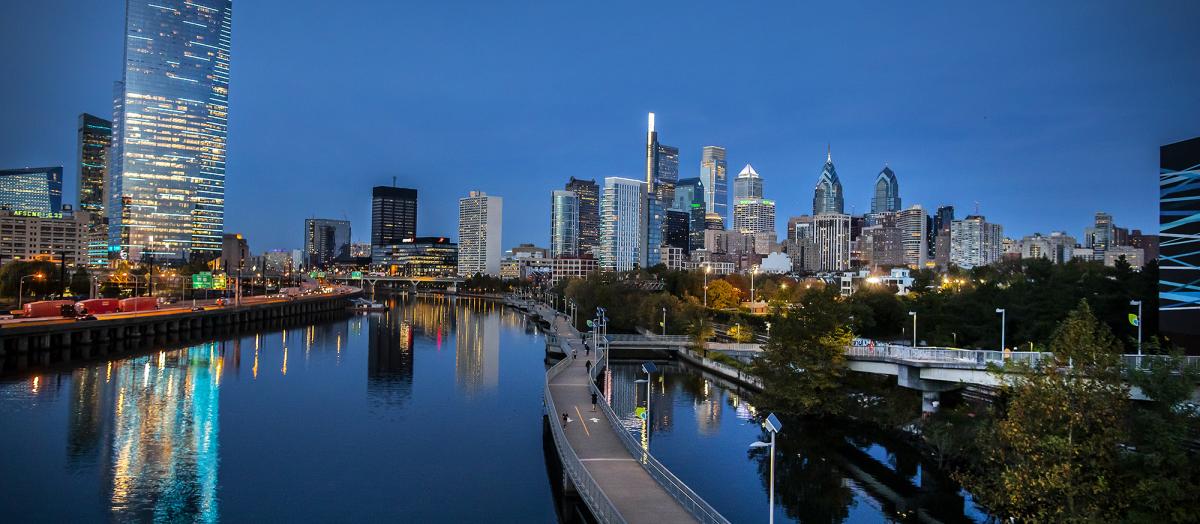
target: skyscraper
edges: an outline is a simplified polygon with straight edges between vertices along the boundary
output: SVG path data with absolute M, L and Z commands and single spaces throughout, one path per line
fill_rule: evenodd
M 386 186 L 375 186 L 372 191 L 372 217 L 371 246 L 393 245 L 405 242 L 412 242 L 416 235 L 418 193 L 415 189 Z
M 679 248 L 685 254 L 690 253 L 690 214 L 679 210 L 667 210 L 665 213 L 663 246 Z M 665 263 L 665 259 L 661 261 Z
M 1159 296 L 1160 330 L 1169 336 L 1184 335 L 1193 350 L 1200 334 L 1200 323 L 1195 322 L 1200 308 L 1200 287 L 1195 283 L 1200 282 L 1200 251 L 1196 248 L 1200 239 L 1200 137 L 1160 147 L 1160 222 L 1159 249 L 1160 265 Z
M 988 223 L 984 217 L 979 215 L 971 215 L 962 220 L 954 220 L 951 225 L 950 261 L 961 268 L 968 269 L 991 264 L 1000 260 L 1002 255 L 1003 230 L 999 224 Z
M 920 205 L 915 205 L 910 208 L 896 212 L 897 218 L 896 223 L 901 232 L 901 239 L 904 257 L 904 263 L 911 267 L 919 269 L 924 266 L 928 258 L 928 222 L 926 213 Z
M 644 182 L 620 177 L 609 177 L 604 180 L 604 189 L 601 199 L 600 244 L 600 269 L 612 271 L 622 271 L 631 270 L 639 264 L 643 257 L 642 251 L 643 227 L 647 195 Z
M 668 207 L 674 198 L 674 190 L 678 177 L 678 148 L 661 144 L 660 145 L 655 127 L 655 113 L 649 113 L 648 124 L 646 159 L 646 167 L 647 173 L 646 182 L 648 186 L 647 191 L 653 194 Z
M 62 166 L 54 167 L 10 169 L 0 170 L 0 207 L 20 213 L 26 213 L 49 217 L 62 212 Z
M 850 269 L 851 216 L 843 214 L 828 213 L 814 216 L 812 224 L 813 269 L 817 271 L 845 271 Z
M 304 262 L 310 267 L 324 267 L 339 259 L 346 259 L 350 258 L 351 224 L 346 220 L 320 219 L 305 219 L 305 234 Z
M 689 250 L 702 248 L 703 244 L 703 232 L 705 228 L 705 220 L 706 208 L 704 198 L 705 192 L 703 184 L 699 177 L 680 179 L 676 187 L 675 200 L 672 209 L 687 212 L 689 216 Z
M 107 158 L 112 139 L 112 122 L 86 113 L 79 115 L 77 152 L 78 164 L 78 175 L 77 184 L 79 208 L 92 213 L 99 217 L 104 216 L 105 204 L 104 197 L 108 171 L 108 162 Z
M 160 258 L 179 259 L 194 255 L 212 259 L 221 251 L 224 216 L 232 0 L 157 0 L 151 3 L 128 0 L 126 8 L 123 79 L 116 84 L 109 212 L 110 242 L 136 261 L 145 252 Z
M 951 225 L 954 219 L 954 207 L 949 205 L 939 206 L 933 220 L 933 250 L 933 258 L 938 268 L 945 270 L 948 266 L 950 261 L 950 231 Z
M 700 178 L 705 190 L 706 213 L 718 213 L 724 224 L 728 222 L 729 215 L 728 208 L 728 184 L 726 172 L 726 150 L 720 146 L 703 146 L 700 169 Z
M 460 199 L 459 216 L 458 276 L 472 276 L 476 274 L 499 276 L 502 250 L 502 198 L 477 191 L 471 191 L 467 197 Z
M 827 158 L 814 191 L 813 208 L 813 216 L 824 214 L 840 214 L 844 213 L 843 189 L 831 158 L 831 152 L 827 152 Z
M 878 175 L 875 182 L 874 191 L 871 207 L 871 213 L 877 213 L 893 211 L 899 211 L 901 208 L 901 199 L 899 195 L 898 182 L 894 172 L 886 165 Z
M 565 189 L 574 193 L 578 200 L 578 254 L 598 256 L 599 248 L 599 188 L 594 180 L 583 180 L 572 177 L 566 185 Z
M 1115 228 L 1111 214 L 1103 212 L 1096 212 L 1094 219 L 1094 224 L 1092 232 L 1091 247 L 1096 250 L 1105 250 L 1114 245 L 1115 236 L 1114 232 Z
M 759 198 L 763 198 L 763 182 L 761 178 L 751 165 L 747 164 L 735 179 L 734 184 L 734 197 L 735 201 L 746 199 Z
M 579 255 L 579 198 L 574 192 L 563 190 L 556 190 L 552 192 L 551 213 L 551 228 L 550 251 L 552 257 L 575 256 Z

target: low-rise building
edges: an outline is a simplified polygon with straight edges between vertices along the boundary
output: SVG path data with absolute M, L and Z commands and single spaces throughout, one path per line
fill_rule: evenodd
M 21 261 L 44 260 L 57 262 L 65 258 L 67 265 L 88 264 L 88 230 L 92 219 L 91 214 L 85 211 L 74 211 L 68 206 L 63 206 L 62 211 L 51 213 L 0 208 L 0 262 L 15 260 Z
M 552 271 L 551 278 L 552 283 L 557 283 L 562 280 L 572 278 L 578 278 L 582 279 L 587 278 L 590 274 L 599 270 L 598 261 L 590 256 L 582 257 L 558 257 L 551 260 L 551 267 Z
M 1121 257 L 1135 269 L 1139 269 L 1144 266 L 1145 261 L 1143 249 L 1121 245 L 1114 245 L 1104 251 L 1103 258 L 1104 264 L 1113 268 Z
M 456 275 L 458 265 L 458 245 L 446 237 L 415 237 L 412 242 L 404 242 L 397 244 L 374 246 L 371 255 L 371 266 L 392 275 L 442 277 Z

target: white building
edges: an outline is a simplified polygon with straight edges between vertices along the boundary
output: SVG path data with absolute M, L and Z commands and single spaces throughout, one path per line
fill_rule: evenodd
M 556 190 L 552 192 L 550 255 L 554 257 L 579 255 L 579 200 L 575 192 L 563 190 Z
M 618 177 L 607 177 L 605 181 L 600 206 L 600 269 L 608 271 L 625 271 L 634 269 L 642 258 L 642 228 L 646 205 L 646 184 L 641 181 Z
M 1111 267 L 1115 266 L 1118 259 L 1124 257 L 1127 263 L 1129 263 L 1133 268 L 1138 269 L 1144 265 L 1144 253 L 1143 249 L 1130 246 L 1113 245 L 1104 251 L 1104 264 Z
M 792 271 L 792 262 L 790 258 L 787 254 L 780 252 L 773 252 L 766 256 L 763 260 L 760 266 L 760 270 L 764 273 L 782 274 Z
M 951 241 L 950 262 L 965 269 L 992 264 L 1000 260 L 1002 255 L 1003 230 L 999 224 L 988 223 L 984 217 L 979 215 L 971 215 L 962 220 L 954 220 L 951 225 Z
M 502 197 L 489 196 L 482 192 L 472 190 L 468 197 L 460 199 L 459 216 L 458 276 L 470 276 L 480 273 L 499 277 L 502 251 L 501 244 L 502 222 Z
M 813 217 L 811 230 L 812 234 L 811 238 L 813 269 L 817 271 L 847 271 L 850 267 L 851 218 L 848 214 L 820 214 Z
M 751 234 L 775 232 L 775 201 L 760 198 L 738 199 L 734 205 L 734 230 L 744 233 Z
M 1075 238 L 1060 231 L 1056 231 L 1047 236 L 1037 233 L 1023 237 L 1018 244 L 1021 259 L 1045 258 L 1056 264 L 1065 263 L 1073 257 L 1076 244 Z
M 85 265 L 88 261 L 88 227 L 91 221 L 91 214 L 85 211 L 74 211 L 65 208 L 60 212 L 47 212 L 0 209 L 0 262 L 44 260 L 57 262 L 65 255 L 67 266 Z
M 896 212 L 896 226 L 900 229 L 904 263 L 914 268 L 923 268 L 928 258 L 928 222 L 926 213 L 920 205 L 915 205 L 908 209 Z

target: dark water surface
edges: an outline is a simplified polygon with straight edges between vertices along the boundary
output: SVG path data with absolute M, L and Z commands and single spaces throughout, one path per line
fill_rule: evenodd
M 268 332 L 80 367 L 72 371 L 26 376 L 0 383 L 0 521 L 302 521 L 345 522 L 387 519 L 414 522 L 553 522 L 556 518 L 543 447 L 541 416 L 545 341 L 520 315 L 494 303 L 467 299 L 411 299 L 388 312 L 321 323 L 302 328 Z

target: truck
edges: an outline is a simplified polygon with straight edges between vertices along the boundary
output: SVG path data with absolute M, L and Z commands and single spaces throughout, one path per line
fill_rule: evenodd
M 91 314 L 115 313 L 120 311 L 120 300 L 113 298 L 97 298 L 93 299 L 83 300 L 75 304 L 77 314 L 82 314 L 86 313 Z
M 73 306 L 74 301 L 70 300 L 48 300 L 25 303 L 21 311 L 22 318 L 36 318 L 63 317 L 64 306 Z
M 158 307 L 158 300 L 154 297 L 133 297 L 120 300 L 119 308 L 120 312 L 131 312 L 156 310 Z

